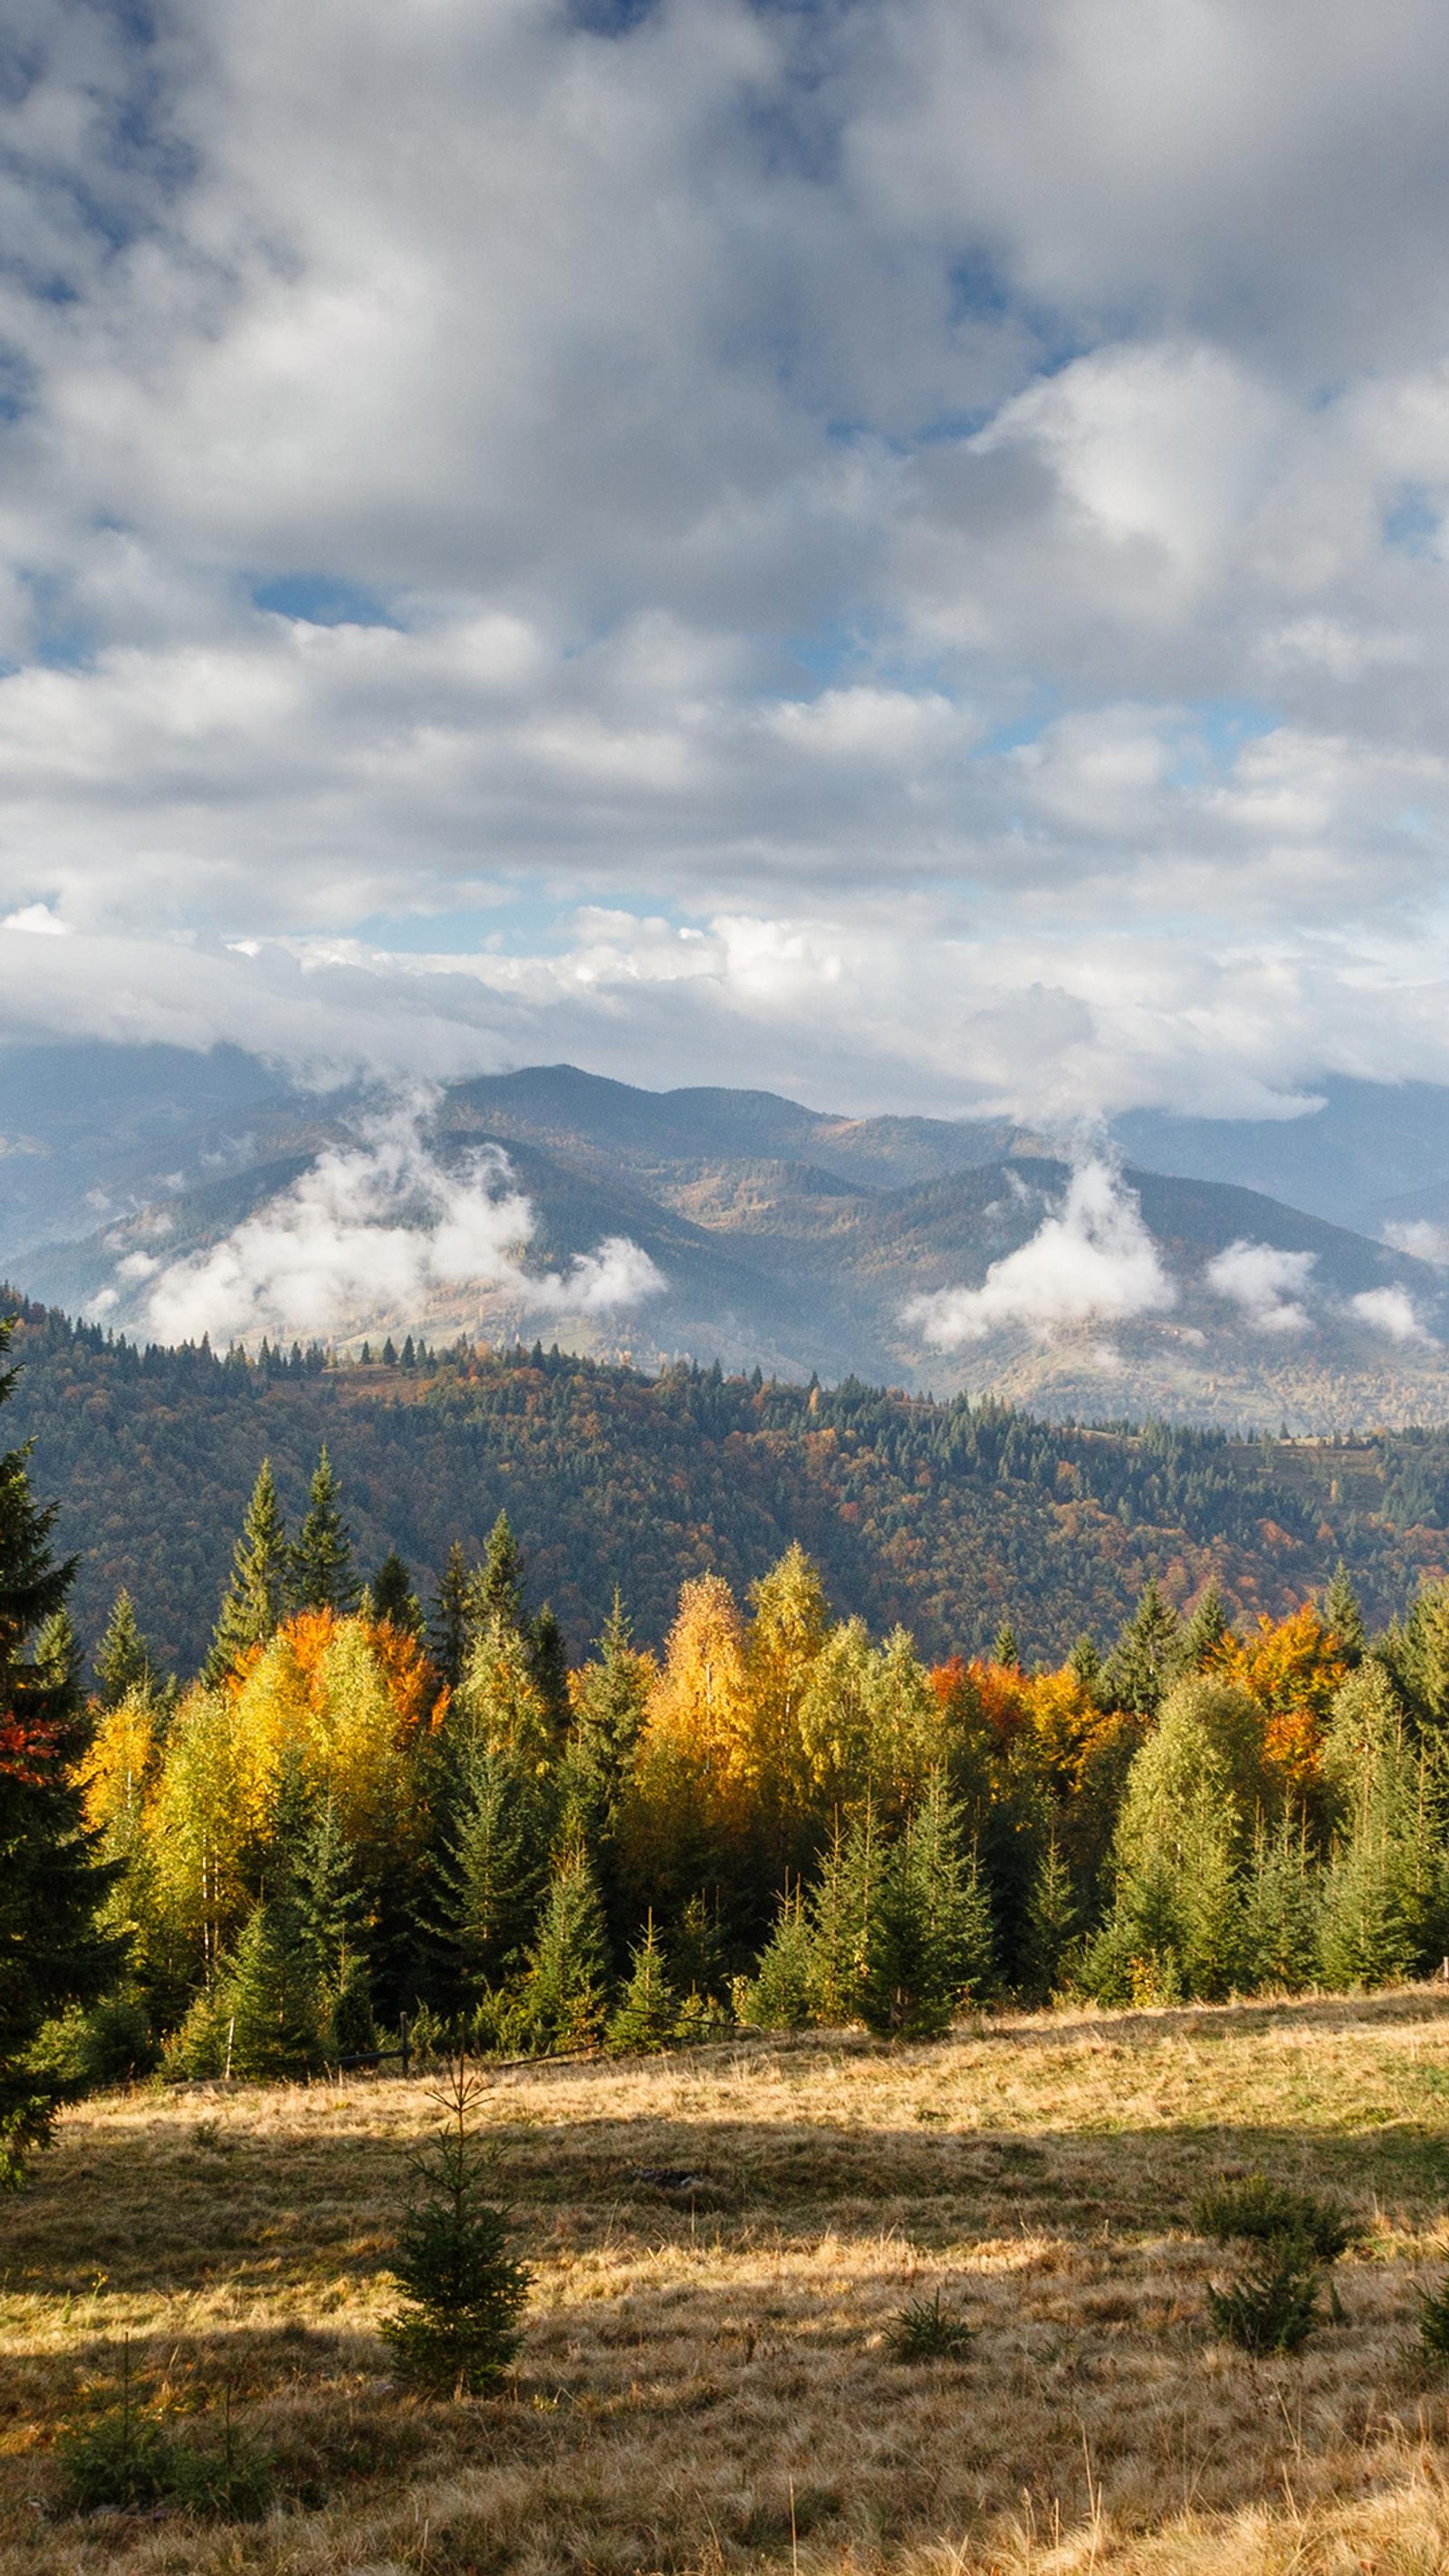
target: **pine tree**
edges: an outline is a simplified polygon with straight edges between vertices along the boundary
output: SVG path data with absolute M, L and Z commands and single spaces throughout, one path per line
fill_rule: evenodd
M 350 1533 L 340 1511 L 339 1488 L 325 1444 L 311 1481 L 308 1506 L 291 1559 L 292 1596 L 301 1609 L 325 1609 L 345 1616 L 355 1603 L 358 1587 L 353 1573 Z
M 471 1584 L 466 1561 L 460 1542 L 452 1542 L 435 1595 L 431 1632 L 432 1655 L 449 1690 L 457 1690 L 465 1667 L 469 1641 L 469 1605 Z
M 578 1847 L 563 1853 L 553 1876 L 521 1989 L 520 2005 L 533 2045 L 545 2051 L 568 2053 L 590 2048 L 597 2040 L 605 2018 L 608 1977 L 607 1935 L 598 1891 L 586 1855 Z
M 285 1531 L 269 1460 L 262 1461 L 234 1555 L 230 1584 L 222 1605 L 203 1677 L 209 1684 L 219 1683 L 236 1669 L 250 1651 L 269 1642 L 285 1612 L 289 1554 Z
M 633 1950 L 630 1976 L 606 2031 L 609 2048 L 617 2052 L 656 2051 L 667 2046 L 677 2031 L 680 2003 L 668 1975 L 664 1955 L 651 1912 L 648 1916 L 644 1938 Z
M 394 2270 L 404 2297 L 404 2308 L 381 2329 L 403 2373 L 440 2394 L 478 2394 L 495 2385 L 517 2351 L 529 2273 L 507 2254 L 504 2216 L 485 2196 L 485 2162 L 471 2122 L 483 2089 L 461 2059 L 452 2063 L 438 2097 L 448 2117 L 442 2130 L 413 2162 L 418 2188 L 403 2222 Z
M 424 1632 L 424 1621 L 420 1603 L 413 1588 L 408 1567 L 394 1548 L 384 1559 L 372 1578 L 370 1587 L 373 1618 L 389 1623 L 401 1633 L 421 1640 Z
M 81 1796 L 73 1775 L 87 1738 L 72 1674 L 52 1651 L 42 1652 L 37 1633 L 61 1617 L 75 1565 L 53 1561 L 50 1546 L 56 1507 L 38 1507 L 31 1493 L 24 1448 L 0 1456 L 0 2186 L 19 2181 L 26 2149 L 45 2143 L 61 2087 L 27 2065 L 29 2049 L 44 2021 L 72 2004 L 90 2005 L 122 1965 L 122 1946 L 98 1930 L 95 1916 L 115 1873 L 97 1863 L 98 1837 L 83 1830 Z M 13 1392 L 16 1371 L 0 1366 L 0 1406 Z M 0 1357 L 11 1339 L 14 1321 L 0 1318 Z
M 117 1709 L 132 1691 L 149 1692 L 152 1678 L 148 1647 L 141 1633 L 130 1594 L 124 1587 L 117 1593 L 105 1633 L 95 1655 L 99 1702 L 105 1710 Z
M 1120 1633 L 1104 1673 L 1104 1690 L 1109 1704 L 1139 1714 L 1154 1714 L 1173 1676 L 1180 1637 L 1178 1615 L 1165 1603 L 1154 1580 L 1149 1580 L 1138 1600 L 1132 1618 Z

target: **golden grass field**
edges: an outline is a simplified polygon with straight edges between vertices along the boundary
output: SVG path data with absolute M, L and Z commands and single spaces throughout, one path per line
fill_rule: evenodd
M 0 2568 L 6 2576 L 215 2571 L 643 2576 L 746 2569 L 965 2571 L 1430 2571 L 1449 2567 L 1449 2386 L 1415 2359 L 1416 2290 L 1449 2262 L 1449 1993 L 1422 1989 L 1361 2000 L 1003 2019 L 935 2045 L 885 2047 L 850 2035 L 733 2043 L 677 2058 L 500 2072 L 486 2097 L 500 2186 L 535 2278 L 517 2383 L 486 2402 L 424 2402 L 398 2388 L 374 2328 L 391 2303 L 386 2260 L 407 2182 L 403 2150 L 437 2119 L 425 2079 L 109 2095 L 70 2112 L 24 2195 L 0 2205 Z M 1194 2193 L 1214 2173 L 1254 2170 L 1340 2192 L 1366 2219 L 1364 2243 L 1337 2268 L 1344 2322 L 1323 2327 L 1300 2358 L 1256 2363 L 1213 2339 L 1203 2289 L 1227 2260 L 1191 2232 Z M 281 2501 L 263 2523 L 59 2514 L 56 2430 L 112 2398 L 127 2337 L 136 2386 L 176 2413 L 214 2411 L 229 2385 L 236 2419 L 276 2451 Z M 903 2300 L 941 2287 L 977 2330 L 960 2364 L 893 2361 L 884 2331 Z M 695 2177 L 681 2189 L 639 2179 L 652 2166 Z

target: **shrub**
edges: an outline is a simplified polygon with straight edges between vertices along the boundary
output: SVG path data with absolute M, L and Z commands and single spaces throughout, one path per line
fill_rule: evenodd
M 1268 2245 L 1261 2256 L 1226 2288 L 1209 2287 L 1208 2300 L 1212 2321 L 1222 2337 L 1254 2355 L 1297 2352 L 1319 2322 L 1319 2274 L 1311 2248 L 1299 2240 L 1281 2239 Z
M 508 2255 L 503 2214 L 483 2198 L 483 2158 L 471 2127 L 481 2087 L 461 2057 L 454 2061 L 436 2097 L 449 2116 L 446 2125 L 413 2161 L 421 2188 L 405 2216 L 394 2271 L 405 2296 L 404 2310 L 381 2329 L 403 2373 L 438 2393 L 477 2394 L 498 2382 L 521 2341 L 517 2321 L 526 2297 L 528 2273 Z
M 939 2360 L 956 2360 L 964 2357 L 972 2338 L 972 2330 L 962 2316 L 942 2307 L 939 2287 L 931 2299 L 920 2298 L 904 2305 L 891 2320 L 887 2334 L 888 2347 L 894 2360 L 908 2363 Z
M 232 2521 L 259 2519 L 266 2511 L 273 2493 L 272 2463 L 266 2452 L 234 2430 L 228 2392 L 221 2445 L 202 2446 L 188 2433 L 170 2433 L 133 2397 L 128 2344 L 123 2351 L 121 2405 L 62 2435 L 58 2448 L 68 2507 L 77 2512 L 100 2510 L 135 2511 L 169 2503 L 205 2519 Z
M 1323 2263 L 1338 2259 L 1359 2233 L 1351 2214 L 1338 2202 L 1271 2181 L 1259 2172 L 1242 2178 L 1223 2179 L 1209 2187 L 1194 2204 L 1194 2223 L 1200 2233 L 1223 2243 L 1238 2239 L 1273 2245 L 1295 2240 Z

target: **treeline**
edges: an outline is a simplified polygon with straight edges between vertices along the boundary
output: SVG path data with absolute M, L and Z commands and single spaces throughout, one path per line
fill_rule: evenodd
M 104 1996 L 48 2027 L 36 2063 L 72 2082 L 158 2065 L 175 2074 L 280 2076 L 367 2056 L 407 2019 L 419 2047 L 447 2033 L 504 2053 L 666 2045 L 731 2026 L 859 2023 L 886 2035 L 942 2031 L 967 2003 L 1083 1994 L 1114 2003 L 1374 1984 L 1424 1972 L 1449 1951 L 1449 1585 L 1424 1586 L 1408 1616 L 1371 1639 L 1346 1571 L 1287 1615 L 1234 1625 L 1210 1585 L 1183 1616 L 1150 1583 L 1115 1637 L 1082 1636 L 1061 1664 L 1027 1666 L 1008 1622 L 985 1653 L 924 1662 L 909 1633 L 833 1615 L 819 1569 L 795 1543 L 740 1597 L 717 1572 L 686 1580 L 660 1653 L 637 1642 L 623 1597 L 572 1669 L 556 1617 L 530 1603 L 527 1569 L 505 1515 L 474 1562 L 455 1544 L 426 1607 L 396 1552 L 361 1583 L 337 1479 L 324 1449 L 293 1539 L 268 1466 L 258 1475 L 203 1669 L 190 1683 L 157 1673 L 128 1596 L 117 1600 L 96 1663 L 84 1749 L 72 1773 L 108 1884 L 98 1929 L 123 1965 Z M 53 1618 L 44 1656 L 80 1702 L 78 1654 Z
M 73 1615 L 92 1641 L 124 1586 L 167 1663 L 193 1670 L 205 1653 L 234 1533 L 262 1456 L 270 1456 L 283 1506 L 296 1518 L 321 1445 L 335 1460 L 364 1562 L 398 1544 L 426 1587 L 435 1585 L 455 1536 L 475 1555 L 503 1509 L 579 1660 L 622 1587 L 640 1639 L 661 1647 L 683 1582 L 717 1571 L 741 1598 L 794 1541 L 820 1566 L 832 1603 L 883 1633 L 905 1623 L 932 1660 L 984 1651 L 1008 1609 L 1032 1655 L 1060 1660 L 1081 1630 L 1115 1631 L 1148 1578 L 1179 1600 L 1214 1582 L 1235 1617 L 1279 1611 L 1323 1585 L 1342 1556 L 1373 1619 L 1404 1609 L 1417 1576 L 1449 1572 L 1449 1440 L 1442 1434 L 1316 1444 L 1230 1442 L 1219 1434 L 1159 1426 L 1108 1431 L 1048 1425 L 991 1402 L 935 1404 L 848 1383 L 833 1389 L 761 1382 L 684 1364 L 648 1381 L 632 1371 L 545 1351 L 408 1350 L 338 1367 L 319 1349 L 218 1356 L 206 1348 L 145 1350 L 25 1305 L 14 1345 L 24 1367 L 13 1410 L 61 1504 L 60 1540 L 81 1552 Z

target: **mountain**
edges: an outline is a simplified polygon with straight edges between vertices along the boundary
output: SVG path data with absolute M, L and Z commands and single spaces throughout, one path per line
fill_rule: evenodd
M 5 1420 L 6 1439 L 32 1438 L 36 1491 L 59 1502 L 58 1543 L 81 1554 L 74 1607 L 89 1646 L 124 1583 L 163 1662 L 193 1669 L 206 1648 L 255 1470 L 269 1456 L 294 1529 L 320 1445 L 329 1445 L 364 1572 L 396 1543 L 426 1590 L 455 1538 L 476 1556 L 498 1511 L 506 1507 L 527 1557 L 533 1600 L 550 1597 L 577 1657 L 602 1625 L 618 1586 L 644 1640 L 663 1639 L 683 1579 L 716 1570 L 742 1592 L 797 1538 L 821 1563 L 834 1604 L 883 1632 L 903 1621 L 932 1657 L 985 1646 L 1008 1613 L 1029 1656 L 1059 1658 L 1084 1629 L 1107 1641 L 1150 1575 L 1180 1602 L 1212 1578 L 1237 1616 L 1280 1612 L 1325 1582 L 1343 1555 L 1375 1621 L 1403 1609 L 1420 1575 L 1449 1570 L 1449 1434 L 1253 1443 L 1180 1426 L 1136 1432 L 1052 1425 L 996 1404 L 934 1403 L 846 1382 L 834 1390 L 743 1379 L 680 1365 L 655 1377 L 565 1354 L 467 1354 L 414 1366 L 225 1358 L 194 1348 L 146 1351 L 30 1305 L 14 1338 L 19 1377 Z
M 1388 1084 L 1332 1077 L 1314 1088 L 1314 1105 L 1296 1117 L 1273 1119 L 1202 1119 L 1149 1110 L 1128 1112 L 1115 1121 L 1116 1140 L 1127 1157 L 1169 1175 L 1248 1185 L 1346 1227 L 1376 1235 L 1387 1222 L 1449 1214 L 1449 1087 L 1420 1082 Z
M 266 1087 L 250 1058 L 204 1059 L 190 1110 L 167 1098 L 177 1079 L 164 1050 L 147 1050 L 110 1153 L 73 1067 L 48 1146 L 69 1225 L 40 1240 L 33 1169 L 18 1196 L 9 1181 L 24 1156 L 0 1161 L 0 1256 L 34 1295 L 142 1335 L 155 1330 L 157 1281 L 184 1281 L 221 1248 L 234 1269 L 280 1262 L 293 1289 L 310 1262 L 325 1275 L 338 1211 L 298 1219 L 291 1195 L 325 1148 L 348 1156 L 358 1190 L 385 1176 L 396 1223 L 427 1233 L 441 1187 L 466 1188 L 480 1156 L 501 1155 L 534 1214 L 489 1284 L 416 1261 L 403 1289 L 364 1259 L 277 1330 L 306 1339 L 318 1331 L 353 1351 L 389 1332 L 504 1342 L 542 1332 L 569 1348 L 654 1369 L 682 1357 L 796 1378 L 857 1376 L 917 1390 L 998 1392 L 1058 1417 L 1155 1414 L 1240 1428 L 1397 1424 L 1449 1415 L 1449 1282 L 1431 1263 L 1234 1180 L 1129 1165 L 1096 1173 L 1096 1206 L 1078 1206 L 1074 1169 L 1046 1140 L 1005 1122 L 831 1115 L 768 1093 L 699 1087 L 657 1094 L 558 1065 L 453 1084 L 405 1132 L 377 1098 Z M 569 1299 L 578 1266 L 619 1237 L 648 1257 L 654 1294 Z M 1357 1085 L 1325 1108 L 1367 1172 L 1384 1087 Z M 1404 1097 L 1404 1153 L 1379 1155 L 1379 1180 L 1399 1182 L 1442 1094 Z M 226 1341 L 237 1312 L 199 1296 L 184 1311 Z M 1198 1146 L 1216 1122 L 1157 1122 L 1164 1155 L 1191 1129 Z M 86 1170 L 105 1201 L 102 1222 L 76 1191 Z M 1086 1314 L 1074 1283 L 1100 1277 L 1105 1294 Z M 1249 1163 L 1264 1121 L 1234 1127 Z

